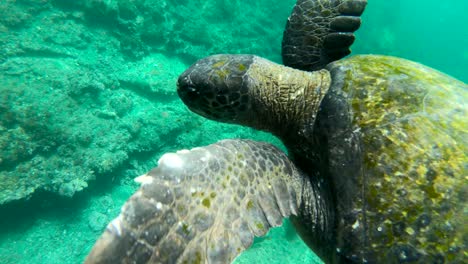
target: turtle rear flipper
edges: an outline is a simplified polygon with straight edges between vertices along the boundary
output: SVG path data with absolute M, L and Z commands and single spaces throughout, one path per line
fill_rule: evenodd
M 94 246 L 85 263 L 229 263 L 244 250 L 252 244 L 254 236 L 264 236 L 270 228 L 281 225 L 284 217 L 297 215 L 301 217 L 304 213 L 302 208 L 307 208 L 307 212 L 312 212 L 307 217 L 316 217 L 317 226 L 323 226 L 320 210 L 325 209 L 315 205 L 325 204 L 315 200 L 319 195 L 308 179 L 299 172 L 285 154 L 269 144 L 244 140 L 225 140 L 206 147 L 166 154 L 158 161 L 159 166 L 137 179 L 142 185 L 123 207 L 120 215 L 109 224 L 101 237 Z M 315 229 L 318 233 L 323 230 Z
M 353 43 L 355 38 L 353 32 L 357 30 L 360 26 L 361 22 L 360 16 L 364 10 L 368 0 L 298 0 L 289 18 L 284 32 L 282 46 L 282 55 L 284 65 L 303 70 L 311 71 L 324 68 L 330 62 L 340 59 L 351 53 L 349 48 Z

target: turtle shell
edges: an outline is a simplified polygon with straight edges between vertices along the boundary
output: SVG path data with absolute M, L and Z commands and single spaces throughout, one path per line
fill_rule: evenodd
M 321 156 L 321 170 L 332 182 L 337 217 L 336 238 L 336 251 L 342 260 L 376 263 L 462 263 L 467 251 L 468 228 L 466 224 L 468 208 L 468 186 L 467 182 L 468 152 L 468 88 L 466 84 L 418 63 L 392 57 L 367 55 L 353 57 L 335 62 L 326 66 L 331 73 L 333 82 L 329 91 L 322 102 L 314 128 L 314 141 Z

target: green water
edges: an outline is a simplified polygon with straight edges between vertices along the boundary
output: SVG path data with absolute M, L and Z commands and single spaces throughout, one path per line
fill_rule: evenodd
M 253 53 L 280 63 L 280 47 L 283 27 L 295 1 L 199 0 L 125 0 L 54 0 L 1 0 L 0 8 L 0 263 L 81 263 L 108 222 L 117 215 L 123 203 L 138 188 L 132 179 L 154 167 L 159 157 L 165 152 L 209 144 L 224 138 L 249 138 L 268 141 L 281 146 L 280 142 L 269 135 L 249 129 L 207 121 L 186 110 L 175 93 L 175 83 L 179 74 L 198 58 L 217 53 Z M 466 0 L 437 1 L 433 0 L 372 0 L 368 5 L 353 49 L 353 53 L 370 53 L 400 56 L 426 64 L 466 82 L 468 77 L 468 20 L 465 14 L 468 4 Z M 319 261 L 297 236 L 290 224 L 270 232 L 267 237 L 257 239 L 253 247 L 238 259 L 238 263 L 314 263 Z

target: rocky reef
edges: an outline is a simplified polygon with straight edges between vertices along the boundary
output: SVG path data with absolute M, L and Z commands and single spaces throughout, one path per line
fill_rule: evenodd
M 9 0 L 0 5 L 0 35 L 0 204 L 29 196 L 37 190 L 47 190 L 67 197 L 87 187 L 89 181 L 99 177 L 114 177 L 120 167 L 132 168 L 131 162 L 151 159 L 165 150 L 204 144 L 201 135 L 216 129 L 219 136 L 224 127 L 202 129 L 203 120 L 186 111 L 176 95 L 175 86 L 178 75 L 198 58 L 215 53 L 254 53 L 279 60 L 282 27 L 285 21 L 272 21 L 271 17 L 281 16 L 285 20 L 294 1 L 286 1 L 280 5 L 270 5 L 266 12 L 257 12 L 267 1 L 200 1 L 87 0 L 81 1 Z M 249 3 L 250 9 L 242 8 Z

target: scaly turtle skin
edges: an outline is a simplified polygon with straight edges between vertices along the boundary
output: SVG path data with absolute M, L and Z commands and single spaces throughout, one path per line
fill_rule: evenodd
M 348 54 L 366 1 L 299 0 L 288 22 L 283 39 L 283 61 L 289 68 L 252 55 L 216 55 L 201 59 L 181 75 L 178 81 L 178 94 L 191 110 L 213 120 L 241 124 L 268 131 L 282 139 L 289 151 L 290 158 L 269 144 L 244 140 L 226 140 L 205 147 L 165 154 L 153 170 L 136 179 L 143 184 L 124 206 L 119 217 L 112 221 L 87 258 L 86 263 L 229 263 L 253 242 L 253 236 L 262 236 L 272 227 L 280 225 L 284 217 L 289 217 L 304 240 L 326 263 L 465 263 L 467 258 L 467 221 L 468 111 L 468 85 L 420 64 L 392 57 L 366 55 L 337 60 Z

